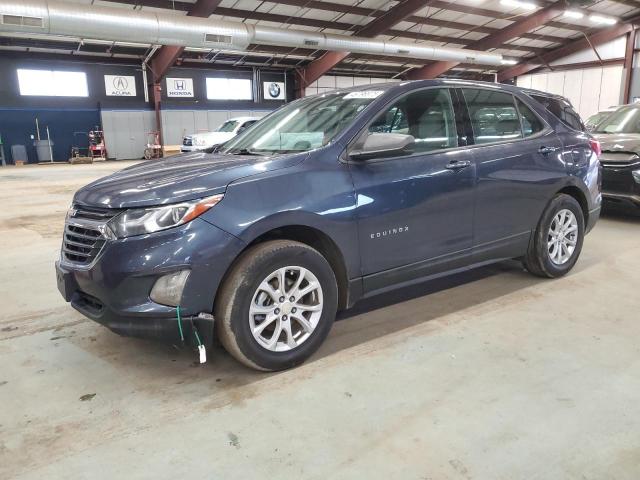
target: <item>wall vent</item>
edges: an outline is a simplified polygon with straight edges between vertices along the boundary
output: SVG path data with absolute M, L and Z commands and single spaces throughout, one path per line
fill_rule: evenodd
M 304 41 L 303 42 L 305 46 L 318 46 L 320 41 L 308 39 L 304 39 Z
M 2 17 L 2 24 L 6 25 L 19 26 L 34 27 L 43 28 L 43 18 L 39 17 L 23 16 L 11 15 L 3 14 Z
M 233 37 L 229 35 L 211 34 L 205 34 L 205 42 L 208 43 L 224 44 L 228 45 L 232 45 L 232 43 Z

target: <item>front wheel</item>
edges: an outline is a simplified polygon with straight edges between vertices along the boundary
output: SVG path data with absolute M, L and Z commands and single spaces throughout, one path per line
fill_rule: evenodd
M 558 194 L 552 200 L 543 213 L 530 244 L 529 249 L 523 262 L 526 269 L 534 275 L 550 278 L 563 276 L 571 270 L 577 261 L 582 248 L 585 232 L 585 218 L 581 207 L 576 199 L 566 194 Z
M 326 337 L 334 321 L 337 308 L 337 286 L 334 272 L 325 258 L 313 248 L 298 242 L 283 240 L 263 242 L 251 248 L 240 257 L 227 276 L 216 301 L 215 312 L 218 335 L 225 349 L 238 360 L 246 365 L 260 370 L 271 371 L 286 369 L 300 364 L 316 351 Z

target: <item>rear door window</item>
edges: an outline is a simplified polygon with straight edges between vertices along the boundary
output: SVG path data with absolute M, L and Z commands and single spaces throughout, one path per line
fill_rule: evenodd
M 467 106 L 476 144 L 492 143 L 522 138 L 522 133 L 520 119 L 512 95 L 504 92 L 480 89 L 462 89 Z
M 532 110 L 523 102 L 519 99 L 516 98 L 517 106 L 522 119 L 522 128 L 524 136 L 527 137 L 536 134 L 544 129 L 544 124 Z
M 413 136 L 415 140 L 415 153 L 434 151 L 458 146 L 455 117 L 449 90 L 445 88 L 435 88 L 416 91 L 402 98 L 396 102 L 374 121 L 369 127 L 369 133 L 399 133 Z
M 575 130 L 581 131 L 585 131 L 586 129 L 578 113 L 573 108 L 569 102 L 560 98 L 541 96 L 543 95 L 531 95 L 531 97 L 541 103 L 550 112 L 566 125 Z

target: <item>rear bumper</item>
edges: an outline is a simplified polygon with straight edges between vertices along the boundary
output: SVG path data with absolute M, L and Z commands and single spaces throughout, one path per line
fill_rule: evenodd
M 599 205 L 598 207 L 590 211 L 589 214 L 585 233 L 589 233 L 595 226 L 600 217 L 601 213 L 601 208 Z
M 200 313 L 212 313 L 214 299 L 221 280 L 228 267 L 244 246 L 240 240 L 201 219 L 196 219 L 183 226 L 151 234 L 107 242 L 98 257 L 89 268 L 83 268 L 61 261 L 55 262 L 59 289 L 66 301 L 85 316 L 121 335 L 175 342 L 180 342 L 180 330 L 178 324 L 176 308 L 152 302 L 149 295 L 158 277 L 180 270 L 189 269 L 190 273 L 183 292 L 180 304 L 183 332 L 187 342 L 194 343 L 193 326 L 197 327 L 201 337 L 210 340 L 213 332 L 213 321 L 197 317 Z

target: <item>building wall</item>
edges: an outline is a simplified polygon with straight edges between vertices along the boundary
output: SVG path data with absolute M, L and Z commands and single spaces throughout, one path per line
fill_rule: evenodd
M 585 119 L 603 109 L 612 106 L 620 104 L 623 90 L 623 65 L 614 66 L 590 68 L 542 73 L 520 76 L 517 80 L 517 86 L 539 90 L 562 95 L 569 99 L 583 119 Z
M 622 64 L 606 66 L 592 66 L 585 68 L 574 68 L 571 64 L 581 64 L 589 62 L 598 63 L 598 58 L 592 49 L 586 49 L 551 63 L 555 70 L 520 76 L 516 81 L 518 86 L 540 90 L 562 95 L 570 100 L 580 115 L 585 119 L 591 115 L 607 107 L 620 104 L 622 100 L 624 84 L 624 70 Z M 597 47 L 598 54 L 602 60 L 611 61 L 624 59 L 626 43 L 624 36 Z
M 305 90 L 305 96 L 315 95 L 340 88 L 345 88 L 362 85 L 391 82 L 396 80 L 385 78 L 370 77 L 348 76 L 324 75 L 308 86 Z
M 30 162 L 36 161 L 36 153 L 30 136 L 36 132 L 35 121 L 38 117 L 42 135 L 48 125 L 54 143 L 53 152 L 55 160 L 66 160 L 73 145 L 85 147 L 87 143 L 86 132 L 103 124 L 109 157 L 118 158 L 140 158 L 149 137 L 148 132 L 157 130 L 152 103 L 145 100 L 141 65 L 112 64 L 89 61 L 51 60 L 7 54 L 0 59 L 0 133 L 7 158 L 11 162 L 11 145 L 26 145 Z M 193 78 L 194 98 L 167 98 L 166 83 L 162 82 L 163 91 L 162 96 L 163 122 L 166 144 L 179 144 L 184 134 L 214 128 L 231 116 L 248 114 L 262 116 L 286 102 L 278 100 L 263 100 L 262 95 L 262 82 L 283 82 L 286 86 L 286 100 L 292 100 L 294 93 L 293 77 L 278 71 L 258 71 L 259 81 L 258 98 L 249 101 L 211 100 L 206 99 L 206 77 L 253 78 L 253 69 L 191 68 L 176 68 L 169 70 L 168 77 Z M 87 74 L 89 97 L 36 97 L 20 95 L 17 74 L 18 68 L 54 70 L 81 71 Z M 106 95 L 104 75 L 125 75 L 134 77 L 136 85 L 136 97 L 114 97 Z

